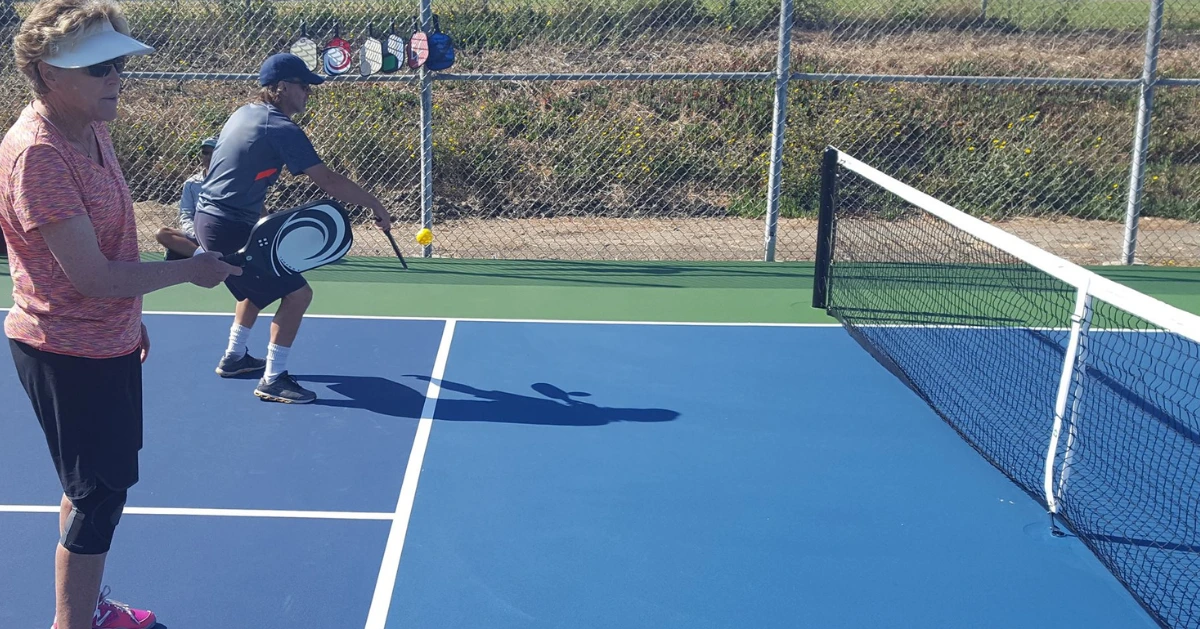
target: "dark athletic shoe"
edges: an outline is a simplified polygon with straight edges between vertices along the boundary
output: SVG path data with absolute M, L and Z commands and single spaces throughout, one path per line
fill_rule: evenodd
M 223 357 L 216 369 L 216 373 L 222 377 L 230 377 L 263 370 L 266 365 L 266 360 L 253 357 L 247 353 L 240 358 L 236 359 L 230 359 L 227 357 Z
M 275 381 L 269 383 L 262 378 L 254 392 L 256 396 L 266 401 L 286 403 L 309 403 L 316 399 L 316 394 L 304 388 L 285 370 Z

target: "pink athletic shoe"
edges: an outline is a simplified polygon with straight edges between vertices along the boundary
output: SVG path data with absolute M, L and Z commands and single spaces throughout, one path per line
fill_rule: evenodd
M 157 625 L 156 615 L 151 611 L 134 609 L 125 604 L 106 598 L 111 590 L 106 586 L 100 594 L 92 625 L 93 629 L 149 629 Z M 56 621 L 50 629 L 57 629 Z

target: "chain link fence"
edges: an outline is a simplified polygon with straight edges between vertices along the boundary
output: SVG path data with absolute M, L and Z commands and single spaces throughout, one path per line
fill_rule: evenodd
M 132 60 L 113 134 L 135 199 L 144 251 L 160 251 L 153 233 L 175 223 L 182 182 L 199 170 L 199 141 L 218 132 L 232 110 L 255 97 L 257 67 L 267 55 L 287 50 L 303 30 L 321 45 L 337 35 L 351 43 L 355 68 L 317 88 L 301 123 L 326 161 L 381 198 L 395 217 L 404 254 L 470 258 L 692 260 L 811 260 L 815 251 L 820 154 L 828 144 L 1078 263 L 1200 264 L 1200 0 L 772 0 L 385 0 L 380 2 L 295 0 L 129 0 L 123 5 L 136 35 L 156 47 L 156 54 Z M 410 35 L 416 21 L 431 31 L 433 18 L 454 40 L 457 63 L 445 72 L 413 71 L 357 77 L 358 54 L 368 36 Z M 305 178 L 285 175 L 267 201 L 276 210 L 323 194 Z M 9 124 L 31 96 L 8 56 L 0 90 Z M 393 255 L 362 208 L 353 208 L 359 223 L 354 255 Z M 434 229 L 435 243 L 421 248 L 410 236 L 424 224 Z M 17 2 L 14 9 L 23 16 L 32 4 Z

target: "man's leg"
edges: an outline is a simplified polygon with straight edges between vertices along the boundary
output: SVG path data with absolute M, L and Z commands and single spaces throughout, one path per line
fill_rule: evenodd
M 310 286 L 305 285 L 283 298 L 271 324 L 271 342 L 268 348 L 266 371 L 264 378 L 269 384 L 287 371 L 286 364 L 287 356 L 295 340 L 304 315 L 312 302 L 313 292 Z
M 249 336 L 261 310 L 247 298 L 242 298 L 237 303 L 234 315 L 234 321 L 231 326 L 227 348 L 217 368 L 217 373 L 223 377 L 228 377 L 258 371 L 265 367 L 265 360 L 249 356 L 247 343 Z
M 273 319 L 271 329 L 271 342 L 268 348 L 266 371 L 255 392 L 258 397 L 272 401 L 295 403 L 311 402 L 317 396 L 302 387 L 288 373 L 286 365 L 288 355 L 296 337 L 304 315 L 311 303 L 313 295 L 311 287 L 305 284 L 282 298 L 280 305 Z
M 235 311 L 235 322 L 248 329 L 254 326 L 261 311 L 255 304 L 248 299 L 241 299 L 237 304 Z
M 215 370 L 220 377 L 230 377 L 260 371 L 265 367 L 265 360 L 252 357 L 247 350 L 247 342 L 260 310 L 251 300 L 236 276 L 232 276 L 224 282 L 237 303 L 233 321 L 229 333 L 227 346 Z M 204 212 L 197 212 L 195 220 L 196 235 L 201 245 L 208 251 L 228 253 L 236 251 L 247 241 L 251 226 L 216 217 Z
M 284 297 L 273 320 L 271 330 L 271 344 L 289 347 L 293 344 L 296 337 L 304 315 L 311 304 L 313 296 L 313 290 L 307 284 Z

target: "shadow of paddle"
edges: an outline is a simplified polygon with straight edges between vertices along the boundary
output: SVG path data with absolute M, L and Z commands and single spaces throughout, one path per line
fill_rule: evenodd
M 466 384 L 443 380 L 439 382 L 443 393 L 437 403 L 434 419 L 441 421 L 494 422 L 534 425 L 581 426 L 599 426 L 621 422 L 658 422 L 671 421 L 679 417 L 680 413 L 670 409 L 605 407 L 576 399 L 590 396 L 585 392 L 568 392 L 548 383 L 536 383 L 530 386 L 539 396 L 524 395 L 502 391 L 480 389 Z M 296 375 L 297 381 L 322 384 L 345 399 L 319 399 L 313 403 L 329 407 L 356 408 L 386 416 L 419 419 L 425 400 L 425 385 L 418 389 L 384 378 L 360 376 Z M 426 383 L 432 379 L 427 376 L 409 376 Z M 465 399 L 460 396 L 446 397 L 444 392 L 452 392 L 470 397 Z
M 530 386 L 535 391 L 547 398 L 565 403 L 569 405 L 578 403 L 579 401 L 572 399 L 576 397 L 587 397 L 591 394 L 584 392 L 566 392 L 548 383 L 536 383 Z
M 425 400 L 424 393 L 413 388 L 385 378 L 368 376 L 298 375 L 293 376 L 301 382 L 326 384 L 329 390 L 347 399 L 326 399 L 319 397 L 313 404 L 332 407 L 351 408 L 364 410 L 381 415 L 402 418 L 419 419 Z

